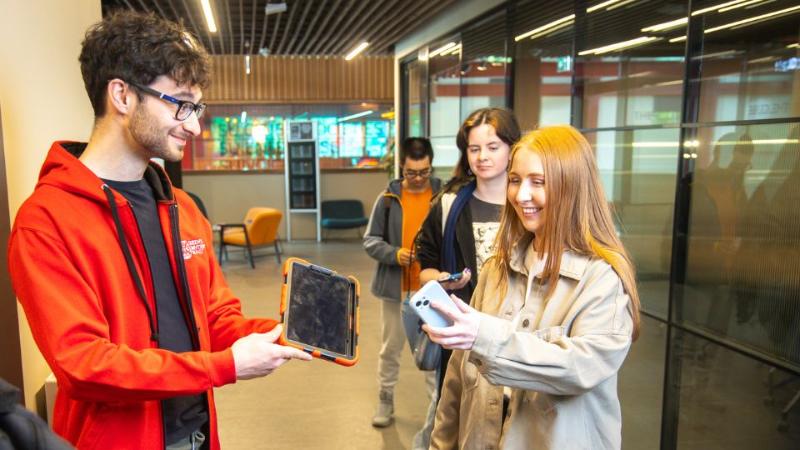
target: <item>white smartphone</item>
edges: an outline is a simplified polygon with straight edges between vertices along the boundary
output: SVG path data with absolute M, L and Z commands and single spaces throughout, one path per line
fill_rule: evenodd
M 427 324 L 434 327 L 448 327 L 454 324 L 449 318 L 439 311 L 431 307 L 430 302 L 435 300 L 442 304 L 458 308 L 449 296 L 437 280 L 432 280 L 427 283 L 412 296 L 410 300 L 410 306 L 415 313 Z

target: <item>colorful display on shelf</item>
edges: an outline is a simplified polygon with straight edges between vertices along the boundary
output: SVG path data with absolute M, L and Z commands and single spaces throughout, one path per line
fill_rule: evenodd
M 366 156 L 381 158 L 386 152 L 389 133 L 389 121 L 367 121 L 365 125 Z
M 286 145 L 284 127 L 288 118 L 280 116 L 252 116 L 244 112 L 240 115 L 210 117 L 201 138 L 195 140 L 192 147 L 193 170 L 255 170 L 282 167 Z M 334 116 L 311 117 L 315 127 L 320 158 L 331 161 L 320 163 L 325 167 L 371 167 L 359 161 L 370 161 L 382 158 L 389 151 L 388 143 L 393 132 L 393 120 L 375 120 L 365 121 L 351 120 L 340 122 L 341 118 Z

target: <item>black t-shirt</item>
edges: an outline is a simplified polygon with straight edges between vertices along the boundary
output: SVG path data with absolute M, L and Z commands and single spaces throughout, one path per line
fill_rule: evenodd
M 472 276 L 479 275 L 484 263 L 494 252 L 494 242 L 499 230 L 499 225 L 500 217 L 502 213 L 503 205 L 489 203 L 479 199 L 473 195 L 470 199 L 469 206 L 472 219 L 473 233 L 476 255 L 476 268 L 479 273 Z
M 156 300 L 156 313 L 158 325 L 159 347 L 176 353 L 193 351 L 192 340 L 179 300 L 159 217 L 153 190 L 143 178 L 142 180 L 127 182 L 103 180 L 111 187 L 123 195 L 131 204 L 140 232 L 149 262 Z M 200 429 L 208 420 L 207 404 L 204 395 L 192 395 L 175 397 L 163 400 L 162 405 L 166 433 L 165 440 L 168 445 L 188 436 L 194 431 Z

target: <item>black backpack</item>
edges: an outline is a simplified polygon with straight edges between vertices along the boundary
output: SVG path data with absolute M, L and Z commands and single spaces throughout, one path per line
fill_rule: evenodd
M 54 433 L 44 420 L 19 404 L 20 393 L 19 389 L 0 378 L 0 450 L 17 450 L 21 449 L 42 450 L 68 450 L 74 448 Z

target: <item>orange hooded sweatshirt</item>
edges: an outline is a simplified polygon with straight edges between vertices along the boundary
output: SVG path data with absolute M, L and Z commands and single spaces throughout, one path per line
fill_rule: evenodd
M 206 394 L 209 405 L 210 449 L 219 449 L 219 443 L 212 388 L 237 381 L 231 346 L 237 339 L 254 332 L 269 332 L 277 323 L 271 319 L 244 319 L 238 299 L 230 290 L 214 257 L 211 227 L 185 192 L 172 187 L 163 169 L 152 163 L 144 175 L 153 188 L 163 232 L 182 309 L 192 335 L 194 351 L 180 354 L 158 348 L 156 306 L 149 264 L 131 206 L 123 196 L 111 189 L 77 159 L 86 144 L 55 142 L 49 151 L 35 190 L 18 211 L 10 239 L 8 258 L 12 283 L 29 322 L 38 347 L 57 378 L 59 388 L 54 411 L 53 430 L 81 449 L 164 449 L 164 429 L 160 400 L 174 396 Z

